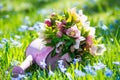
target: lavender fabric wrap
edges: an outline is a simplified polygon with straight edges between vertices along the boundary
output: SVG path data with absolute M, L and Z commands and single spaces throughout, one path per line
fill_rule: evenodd
M 26 56 L 31 55 L 32 55 L 33 59 L 33 62 L 36 62 L 40 67 L 40 68 L 44 69 L 49 67 L 50 66 L 52 70 L 54 70 L 56 66 L 57 61 L 60 59 L 61 59 L 61 58 L 60 54 L 56 54 L 53 58 L 51 55 L 51 50 L 52 52 L 53 48 L 49 46 L 44 46 L 46 45 L 42 42 L 44 41 L 42 40 L 38 38 L 39 39 L 35 39 L 34 42 L 33 40 L 26 50 Z M 40 64 L 42 62 L 44 61 L 46 65 L 46 67 L 42 67 L 44 66 Z M 63 57 L 62 59 L 64 59 Z

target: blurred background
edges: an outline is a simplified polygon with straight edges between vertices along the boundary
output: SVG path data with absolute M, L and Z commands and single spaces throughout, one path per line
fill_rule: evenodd
M 87 15 L 89 20 L 91 21 L 91 26 L 98 26 L 105 25 L 102 27 L 110 27 L 112 29 L 114 24 L 111 23 L 119 23 L 120 17 L 120 0 L 86 0 L 0 0 L 0 30 L 2 30 L 6 29 L 6 31 L 16 30 L 17 27 L 20 27 L 20 25 L 25 24 L 31 26 L 36 22 L 39 21 L 44 21 L 45 18 L 49 17 L 48 13 L 49 14 L 53 12 L 53 11 L 58 13 L 62 13 L 64 9 L 69 9 L 75 7 L 78 9 L 76 10 L 82 9 L 85 15 Z M 113 31 L 114 33 L 114 30 Z

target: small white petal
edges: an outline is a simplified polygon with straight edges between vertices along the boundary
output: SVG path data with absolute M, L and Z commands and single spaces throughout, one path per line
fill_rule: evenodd
M 49 76 L 53 76 L 54 74 L 55 73 L 50 70 L 48 74 Z
M 42 65 L 44 69 L 46 66 L 45 60 L 43 59 L 40 63 L 41 67 Z
M 77 76 L 85 76 L 85 73 L 80 70 L 75 69 L 75 71 L 74 71 Z
M 72 77 L 70 73 L 67 72 L 65 73 L 69 80 L 72 80 Z

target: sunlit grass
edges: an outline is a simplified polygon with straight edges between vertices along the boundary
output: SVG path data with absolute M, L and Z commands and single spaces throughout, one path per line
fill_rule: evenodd
M 76 66 L 72 65 L 68 68 L 67 73 L 68 71 L 71 75 L 73 80 L 116 80 L 117 75 L 119 75 L 120 77 L 120 66 L 114 65 L 113 62 L 115 61 L 119 61 L 120 63 L 120 37 L 119 33 L 120 29 L 120 22 L 114 25 L 113 30 L 115 31 L 109 33 L 111 34 L 109 35 L 104 34 L 104 32 L 107 32 L 98 28 L 98 24 L 100 20 L 103 21 L 103 24 L 107 25 L 108 29 L 111 24 L 114 24 L 115 19 L 120 21 L 120 8 L 118 5 L 117 7 L 117 3 L 111 8 L 107 3 L 107 6 L 104 5 L 106 9 L 107 10 L 102 9 L 102 1 L 100 4 L 96 2 L 97 3 L 93 3 L 98 6 L 96 10 L 98 10 L 93 12 L 91 10 L 95 7 L 84 9 L 82 5 L 86 5 L 91 7 L 91 3 L 88 3 L 91 1 L 87 0 L 82 1 L 80 0 L 70 0 L 72 1 L 64 0 L 60 0 L 48 2 L 39 3 L 35 1 L 29 0 L 16 0 L 9 2 L 11 1 L 4 0 L 2 3 L 4 4 L 5 8 L 2 9 L 0 13 L 0 31 L 2 31 L 1 35 L 0 33 L 0 43 L 2 43 L 1 41 L 4 37 L 5 38 L 9 40 L 12 36 L 13 39 L 15 35 L 23 36 L 22 37 L 20 40 L 22 47 L 10 47 L 10 42 L 8 41 L 8 43 L 5 43 L 4 48 L 0 48 L 0 80 L 8 80 L 10 79 L 11 71 L 7 74 L 5 73 L 6 71 L 11 65 L 12 60 L 16 60 L 20 62 L 21 64 L 25 57 L 25 53 L 24 55 L 25 50 L 31 41 L 38 37 L 36 32 L 27 31 L 25 32 L 19 32 L 18 29 L 21 25 L 25 25 L 24 20 L 26 16 L 29 16 L 30 23 L 29 26 L 33 26 L 35 22 L 39 21 L 42 22 L 43 22 L 45 17 L 46 19 L 48 16 L 40 13 L 43 13 L 38 11 L 40 10 L 44 10 L 48 11 L 48 15 L 51 11 L 51 9 L 54 11 L 58 12 L 62 12 L 64 10 L 62 9 L 67 9 L 73 7 L 77 7 L 78 9 L 82 8 L 85 13 L 86 14 L 87 14 L 92 26 L 96 26 L 97 30 L 97 31 L 96 35 L 99 36 L 101 35 L 103 37 L 101 43 L 105 44 L 107 49 L 107 50 L 104 54 L 104 55 L 99 57 L 99 60 L 104 63 L 107 67 L 113 71 L 113 75 L 111 77 L 107 77 L 104 75 L 105 69 L 104 69 L 97 71 L 97 75 L 95 76 L 88 74 L 85 76 L 81 77 L 77 77 L 74 72 L 74 68 L 75 70 L 76 68 Z M 37 65 L 33 65 L 35 66 L 31 66 L 26 72 L 30 72 L 32 73 L 32 77 L 28 76 L 28 79 L 26 80 L 56 80 L 66 80 L 68 79 L 67 76 L 59 71 L 55 71 L 55 75 L 53 76 L 48 76 L 48 74 L 43 71 L 41 71 Z M 9 3 L 11 5 L 13 6 L 13 9 L 9 11 L 7 7 Z M 82 69 L 84 67 L 80 64 L 78 68 L 77 66 L 78 69 Z M 119 8 L 119 9 L 116 9 L 116 7 Z M 113 41 L 110 40 L 113 39 Z M 91 12 L 88 11 L 90 10 Z M 36 3 L 36 7 L 35 5 Z M 33 70 L 34 68 L 34 72 Z

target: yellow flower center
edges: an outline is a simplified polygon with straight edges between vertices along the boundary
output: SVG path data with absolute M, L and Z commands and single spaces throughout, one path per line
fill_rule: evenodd
M 70 36 L 75 36 L 75 32 L 73 31 L 71 31 L 70 34 Z

